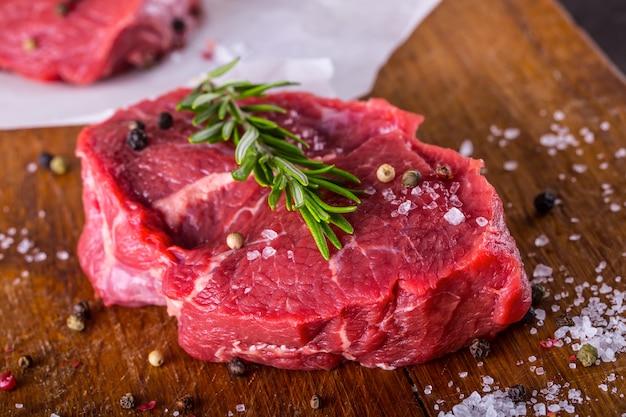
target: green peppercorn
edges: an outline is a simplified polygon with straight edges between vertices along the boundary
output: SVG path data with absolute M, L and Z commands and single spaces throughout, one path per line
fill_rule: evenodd
M 247 371 L 247 369 L 246 365 L 240 358 L 236 357 L 230 361 L 228 365 L 228 369 L 229 373 L 233 376 L 240 377 L 245 375 Z
M 479 359 L 487 357 L 489 355 L 491 348 L 490 342 L 488 340 L 480 338 L 474 339 L 469 347 L 470 352 L 474 357 Z
M 597 348 L 587 343 L 585 343 L 581 348 L 576 356 L 583 366 L 588 367 L 595 364 L 595 363 L 598 358 L 598 353 Z
M 50 164 L 50 169 L 54 174 L 61 175 L 65 174 L 68 170 L 68 162 L 61 156 L 55 156 L 51 159 Z
M 130 409 L 134 408 L 136 403 L 135 402 L 134 396 L 130 393 L 125 393 L 120 399 L 120 404 L 122 408 L 126 409 Z
M 402 177 L 402 185 L 408 188 L 413 188 L 420 184 L 422 179 L 421 173 L 417 170 L 413 169 L 408 169 L 410 170 L 405 171 Z

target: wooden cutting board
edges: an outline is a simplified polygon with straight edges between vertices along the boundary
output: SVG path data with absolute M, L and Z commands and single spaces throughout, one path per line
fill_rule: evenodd
M 445 0 L 393 55 L 381 72 L 371 94 L 401 107 L 427 116 L 418 134 L 422 140 L 453 148 L 473 149 L 472 155 L 486 162 L 486 174 L 504 201 L 509 226 L 520 247 L 530 277 L 540 264 L 553 268 L 552 277 L 543 284 L 549 294 L 537 308 L 545 313 L 545 319 L 512 326 L 493 342 L 490 356 L 476 360 L 466 349 L 427 364 L 388 371 L 347 364 L 329 372 L 291 372 L 253 365 L 245 377 L 230 377 L 225 365 L 196 362 L 176 345 L 176 323 L 163 308 L 103 308 L 77 263 L 75 247 L 83 222 L 79 162 L 72 156 L 79 127 L 0 131 L 0 161 L 4 174 L 0 180 L 0 348 L 5 351 L 1 369 L 16 373 L 19 387 L 10 392 L 0 392 L 0 416 L 48 416 L 177 415 L 176 399 L 186 394 L 195 398 L 194 410 L 179 412 L 185 416 L 431 416 L 450 409 L 475 391 L 483 398 L 519 383 L 535 393 L 527 402 L 528 415 L 535 415 L 534 404 L 574 406 L 574 414 L 562 410 L 559 415 L 619 415 L 626 410 L 625 358 L 618 353 L 616 361 L 587 367 L 571 360 L 574 341 L 552 349 L 540 346 L 559 328 L 554 320 L 568 310 L 577 317 L 602 284 L 621 292 L 626 285 L 617 277 L 626 275 L 626 159 L 621 151 L 626 145 L 626 85 L 616 71 L 552 0 Z M 81 334 L 68 329 L 65 322 L 74 302 L 86 299 L 92 306 L 92 318 Z M 69 158 L 70 171 L 61 177 L 33 166 L 42 150 Z M 546 216 L 537 216 L 533 208 L 533 197 L 548 188 L 557 194 L 561 203 Z M 118 401 L 127 392 L 133 393 L 138 405 L 155 401 L 153 411 L 123 410 Z M 157 369 L 148 364 L 147 355 L 154 348 L 165 352 L 165 364 Z M 573 135 L 559 147 L 550 144 L 558 130 L 565 139 L 564 128 Z M 31 355 L 34 364 L 21 370 L 16 363 L 21 355 Z M 315 392 L 323 399 L 323 407 L 314 411 L 308 403 Z M 576 286 L 590 283 L 576 306 Z

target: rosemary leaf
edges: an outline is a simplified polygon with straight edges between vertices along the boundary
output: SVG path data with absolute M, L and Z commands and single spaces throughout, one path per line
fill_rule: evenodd
M 326 238 L 331 242 L 336 249 L 341 249 L 342 245 L 337 236 L 327 223 L 320 223 L 320 225 Z
M 220 133 L 221 130 L 225 122 L 220 122 L 211 126 L 204 130 L 193 133 L 189 139 L 190 143 L 197 143 L 206 142 L 210 138 Z
M 288 185 L 291 192 L 292 197 L 293 201 L 293 206 L 297 209 L 301 208 L 305 203 L 304 194 L 303 190 L 302 185 L 295 181 L 288 181 Z
M 329 260 L 330 258 L 330 253 L 325 237 L 323 229 L 320 225 L 313 217 L 306 207 L 299 210 L 302 217 L 307 225 L 316 244 L 318 248 L 324 259 Z
M 237 164 L 241 164 L 241 162 L 244 158 L 250 148 L 258 138 L 259 134 L 258 130 L 254 126 L 248 125 L 243 136 L 237 145 L 235 151 L 235 160 Z
M 313 201 L 320 207 L 324 210 L 329 213 L 348 213 L 356 211 L 357 206 L 344 206 L 340 207 L 332 206 L 326 203 L 313 192 L 307 193 L 307 197 Z
M 244 181 L 248 178 L 254 167 L 256 163 L 256 155 L 251 151 L 241 162 L 240 167 L 234 170 L 231 174 L 234 179 L 238 181 Z
M 291 82 L 285 81 L 276 82 L 265 84 L 261 84 L 245 90 L 240 93 L 239 98 L 258 97 L 262 96 L 265 91 L 272 88 L 286 86 L 294 85 L 296 84 Z
M 210 79 L 217 78 L 225 74 L 237 64 L 239 60 L 239 58 L 236 59 L 215 69 L 207 73 L 207 74 L 206 78 L 210 80 Z
M 269 104 L 255 104 L 251 105 L 246 105 L 241 107 L 242 111 L 247 112 L 271 112 L 286 113 L 285 109 L 281 107 Z
M 228 81 L 220 85 L 214 84 L 213 79 L 222 76 L 239 61 L 235 60 L 209 72 L 206 78 L 178 104 L 177 109 L 195 112 L 192 124 L 203 127 L 188 137 L 191 143 L 215 143 L 223 141 L 232 141 L 235 147 L 234 158 L 239 167 L 230 172 L 234 180 L 245 181 L 252 174 L 259 185 L 271 189 L 267 198 L 269 207 L 274 210 L 284 194 L 285 207 L 289 211 L 298 210 L 307 226 L 316 245 L 324 259 L 330 260 L 329 241 L 336 249 L 341 249 L 341 242 L 331 225 L 345 233 L 353 233 L 354 228 L 342 215 L 358 210 L 356 205 L 333 206 L 323 200 L 326 191 L 348 199 L 357 204 L 361 203 L 356 195 L 359 191 L 346 188 L 345 182 L 359 183 L 358 178 L 346 171 L 318 160 L 309 159 L 301 149 L 309 148 L 309 144 L 292 132 L 259 115 L 267 112 L 286 113 L 286 109 L 273 104 L 241 99 L 265 97 L 265 93 L 271 88 L 293 85 L 293 83 L 282 81 L 264 84 L 254 84 L 244 80 Z
M 222 130 L 222 137 L 224 141 L 225 141 L 229 140 L 233 132 L 234 126 L 235 128 L 235 123 L 234 119 L 230 119 L 225 122 L 224 123 Z
M 306 174 L 295 165 L 289 161 L 276 155 L 273 159 L 278 167 L 285 171 L 292 177 L 300 183 L 301 185 L 306 186 L 309 184 L 309 179 Z

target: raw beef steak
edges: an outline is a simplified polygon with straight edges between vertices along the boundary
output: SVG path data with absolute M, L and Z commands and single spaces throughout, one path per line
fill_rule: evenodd
M 130 67 L 147 67 L 153 65 L 167 52 L 184 44 L 188 33 L 195 27 L 199 9 L 198 0 L 1 0 L 0 5 L 0 68 L 13 71 L 27 77 L 42 80 L 61 80 L 80 85 L 89 84 Z
M 364 192 L 359 210 L 347 216 L 355 230 L 353 235 L 338 233 L 344 249 L 333 251 L 330 261 L 323 260 L 301 217 L 280 205 L 272 213 L 266 201 L 269 189 L 259 187 L 253 179 L 235 183 L 229 175 L 234 166 L 232 144 L 192 145 L 186 139 L 194 130 L 188 113 L 174 112 L 174 107 L 188 92 L 181 90 L 118 112 L 109 121 L 83 129 L 76 152 L 82 159 L 86 223 L 78 249 L 80 261 L 96 292 L 109 305 L 167 304 L 169 313 L 178 317 L 180 345 L 193 356 L 208 361 L 228 361 L 235 357 L 287 369 L 331 369 L 346 359 L 357 361 L 366 366 L 388 368 L 424 362 L 466 346 L 476 337 L 491 338 L 508 325 L 521 319 L 530 305 L 529 285 L 517 248 L 505 224 L 501 200 L 480 172 L 482 162 L 414 139 L 421 117 L 398 109 L 381 100 L 343 102 L 302 93 L 279 93 L 263 99 L 287 109 L 287 113 L 270 117 L 311 144 L 308 155 L 350 171 L 361 179 Z M 148 146 L 136 152 L 124 144 L 129 122 L 137 118 L 145 122 Z M 410 168 L 419 170 L 424 180 L 413 189 L 401 185 L 402 172 Z M 375 173 L 382 163 L 391 164 L 398 175 L 391 183 L 381 183 Z M 229 250 L 225 237 L 232 232 L 242 232 L 246 242 L 240 250 Z M 174 115 L 174 127 L 161 131 L 156 125 L 157 115 L 166 110 Z M 347 204 L 337 196 L 330 203 Z

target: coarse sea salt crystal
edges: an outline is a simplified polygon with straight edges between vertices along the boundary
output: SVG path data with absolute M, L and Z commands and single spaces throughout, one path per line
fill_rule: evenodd
M 37 262 L 41 262 L 47 259 L 47 254 L 44 252 L 37 252 L 33 257 L 33 261 Z
M 37 164 L 33 162 L 32 162 L 27 165 L 27 170 L 29 173 L 33 173 L 37 171 Z
M 503 133 L 504 138 L 508 140 L 512 140 L 517 138 L 518 137 L 520 133 L 520 129 L 516 128 L 506 128 Z
M 68 260 L 69 258 L 69 254 L 67 251 L 63 250 L 59 250 L 56 254 L 57 259 L 62 260 Z
M 541 264 L 537 264 L 533 272 L 533 277 L 536 278 L 542 278 L 551 277 L 553 273 L 553 269 L 550 267 L 546 265 L 539 263 Z
M 257 250 L 253 250 L 246 253 L 247 260 L 251 261 L 259 258 L 260 256 L 261 258 L 261 253 Z
M 452 225 L 456 226 L 463 222 L 465 218 L 464 214 L 458 208 L 454 207 L 452 207 L 443 216 L 446 221 Z
M 374 195 L 376 193 L 376 189 L 372 186 L 369 186 L 364 189 L 364 193 L 368 195 Z
M 263 249 L 262 256 L 263 259 L 267 259 L 275 255 L 277 250 L 270 246 L 268 246 Z
M 554 120 L 559 121 L 563 121 L 565 118 L 565 113 L 561 110 L 556 110 L 553 114 L 553 116 Z
M 399 205 L 397 210 L 398 214 L 405 215 L 407 215 L 410 210 L 416 208 L 416 204 L 409 200 L 407 200 Z
M 603 131 L 608 131 L 610 127 L 610 125 L 608 121 L 602 121 L 600 124 L 600 129 Z
M 514 160 L 509 160 L 511 161 L 506 161 L 503 165 L 504 170 L 509 171 L 513 171 L 517 169 L 518 167 L 518 162 Z
M 474 150 L 473 142 L 469 139 L 465 139 L 461 144 L 459 149 L 459 153 L 463 156 L 468 157 L 472 155 Z
M 271 240 L 275 239 L 278 235 L 279 234 L 275 231 L 271 229 L 264 229 L 261 233 L 261 235 L 264 239 Z
M 479 226 L 483 227 L 487 225 L 488 224 L 488 220 L 484 217 L 480 216 L 476 218 L 476 222 Z
M 540 247 L 546 246 L 549 242 L 549 238 L 545 235 L 542 234 L 535 239 L 535 246 Z
M 615 152 L 614 157 L 617 159 L 626 157 L 626 148 L 620 148 Z
M 535 316 L 537 319 L 538 320 L 545 320 L 546 316 L 546 312 L 544 309 L 538 308 L 536 309 L 535 310 Z
M 573 170 L 578 173 L 583 173 L 587 171 L 588 167 L 587 165 L 579 163 L 575 164 L 573 164 L 572 167 Z

